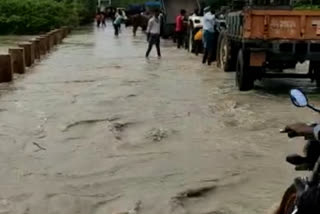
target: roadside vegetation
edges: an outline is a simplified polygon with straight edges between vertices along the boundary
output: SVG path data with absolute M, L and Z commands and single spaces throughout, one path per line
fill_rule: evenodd
M 301 1 L 295 2 L 294 7 L 295 9 L 304 10 L 320 10 L 320 4 L 319 4 L 320 2 L 311 1 L 307 0 L 305 0 Z
M 87 0 L 79 0 L 75 1 L 71 0 L 0 0 L 0 34 L 35 34 L 48 31 L 65 25 L 74 26 L 86 23 L 91 21 L 95 12 L 95 1 Z
M 130 4 L 141 4 L 146 2 L 147 1 L 149 0 L 116 0 L 112 2 L 114 7 L 126 7 Z

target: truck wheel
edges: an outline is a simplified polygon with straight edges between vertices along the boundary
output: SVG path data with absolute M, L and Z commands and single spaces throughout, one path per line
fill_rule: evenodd
M 252 73 L 249 66 L 248 67 L 249 61 L 249 59 L 248 54 L 247 54 L 240 49 L 238 54 L 238 58 L 236 68 L 236 83 L 240 91 L 247 91 L 253 89 L 254 85 L 254 79 L 252 75 Z
M 188 41 L 188 51 L 191 53 L 193 50 L 193 28 L 191 27 L 189 28 Z
M 220 55 L 220 49 L 222 37 L 223 37 L 222 33 L 222 31 L 219 35 L 217 43 L 216 55 L 217 57 L 216 56 L 217 60 L 216 58 L 217 63 L 217 67 L 220 68 L 221 68 Z
M 223 32 L 219 35 L 221 36 L 219 44 L 219 54 L 218 52 L 220 68 L 226 72 L 231 71 L 235 71 L 236 64 L 235 59 L 235 54 L 231 52 L 233 51 L 231 45 L 231 44 L 225 32 Z
M 313 75 L 312 76 L 312 79 L 316 81 L 316 85 L 319 89 L 320 87 L 320 63 L 318 62 L 310 61 L 309 68 L 309 74 Z
M 316 85 L 319 89 L 320 87 L 320 69 L 318 68 L 316 69 L 315 70 L 315 75 Z

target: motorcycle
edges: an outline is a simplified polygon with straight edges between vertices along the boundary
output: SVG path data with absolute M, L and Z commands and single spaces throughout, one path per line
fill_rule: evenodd
M 320 213 L 320 146 L 320 142 L 315 139 L 314 135 L 309 133 L 309 134 L 303 136 L 307 142 L 304 151 L 304 156 L 296 154 L 290 155 L 286 158 L 287 162 L 295 166 L 296 171 L 311 171 L 310 176 L 306 177 L 299 177 L 294 179 L 294 183 L 287 189 L 282 199 L 280 206 L 275 214 L 313 214 Z M 320 110 L 309 103 L 308 98 L 302 90 L 298 89 L 292 89 L 290 92 L 290 97 L 293 104 L 294 105 L 299 108 L 309 108 L 316 112 L 320 113 Z M 287 128 L 279 131 L 282 133 L 286 133 L 290 138 L 302 136 L 293 129 L 287 129 Z M 309 127 L 313 127 L 317 124 L 308 124 Z

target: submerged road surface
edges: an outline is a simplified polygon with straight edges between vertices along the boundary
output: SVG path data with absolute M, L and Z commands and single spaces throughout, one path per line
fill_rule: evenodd
M 13 84 L 0 84 L 0 213 L 29 214 L 190 214 L 264 214 L 274 203 L 278 202 L 283 192 L 297 174 L 284 160 L 289 152 L 301 152 L 302 140 L 289 140 L 278 132 L 285 124 L 298 121 L 314 121 L 318 116 L 307 110 L 293 108 L 288 98 L 287 90 L 292 87 L 302 87 L 312 94 L 315 86 L 305 81 L 279 81 L 275 80 L 264 82 L 251 92 L 241 93 L 234 86 L 234 73 L 224 73 L 216 68 L 202 65 L 199 58 L 182 50 L 178 50 L 169 42 L 162 43 L 163 59 L 159 60 L 155 57 L 147 62 L 144 57 L 146 46 L 145 36 L 141 34 L 133 38 L 129 29 L 123 31 L 119 38 L 114 38 L 110 24 L 106 30 L 87 28 L 77 31 L 53 52 L 24 75 L 17 78 Z M 320 102 L 315 96 L 315 104 Z

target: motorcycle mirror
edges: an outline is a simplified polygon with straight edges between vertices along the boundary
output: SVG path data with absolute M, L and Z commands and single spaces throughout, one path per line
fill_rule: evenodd
M 290 92 L 290 94 L 291 100 L 294 105 L 298 107 L 307 107 L 308 105 L 308 99 L 306 95 L 305 96 L 304 92 L 299 89 L 292 89 Z

